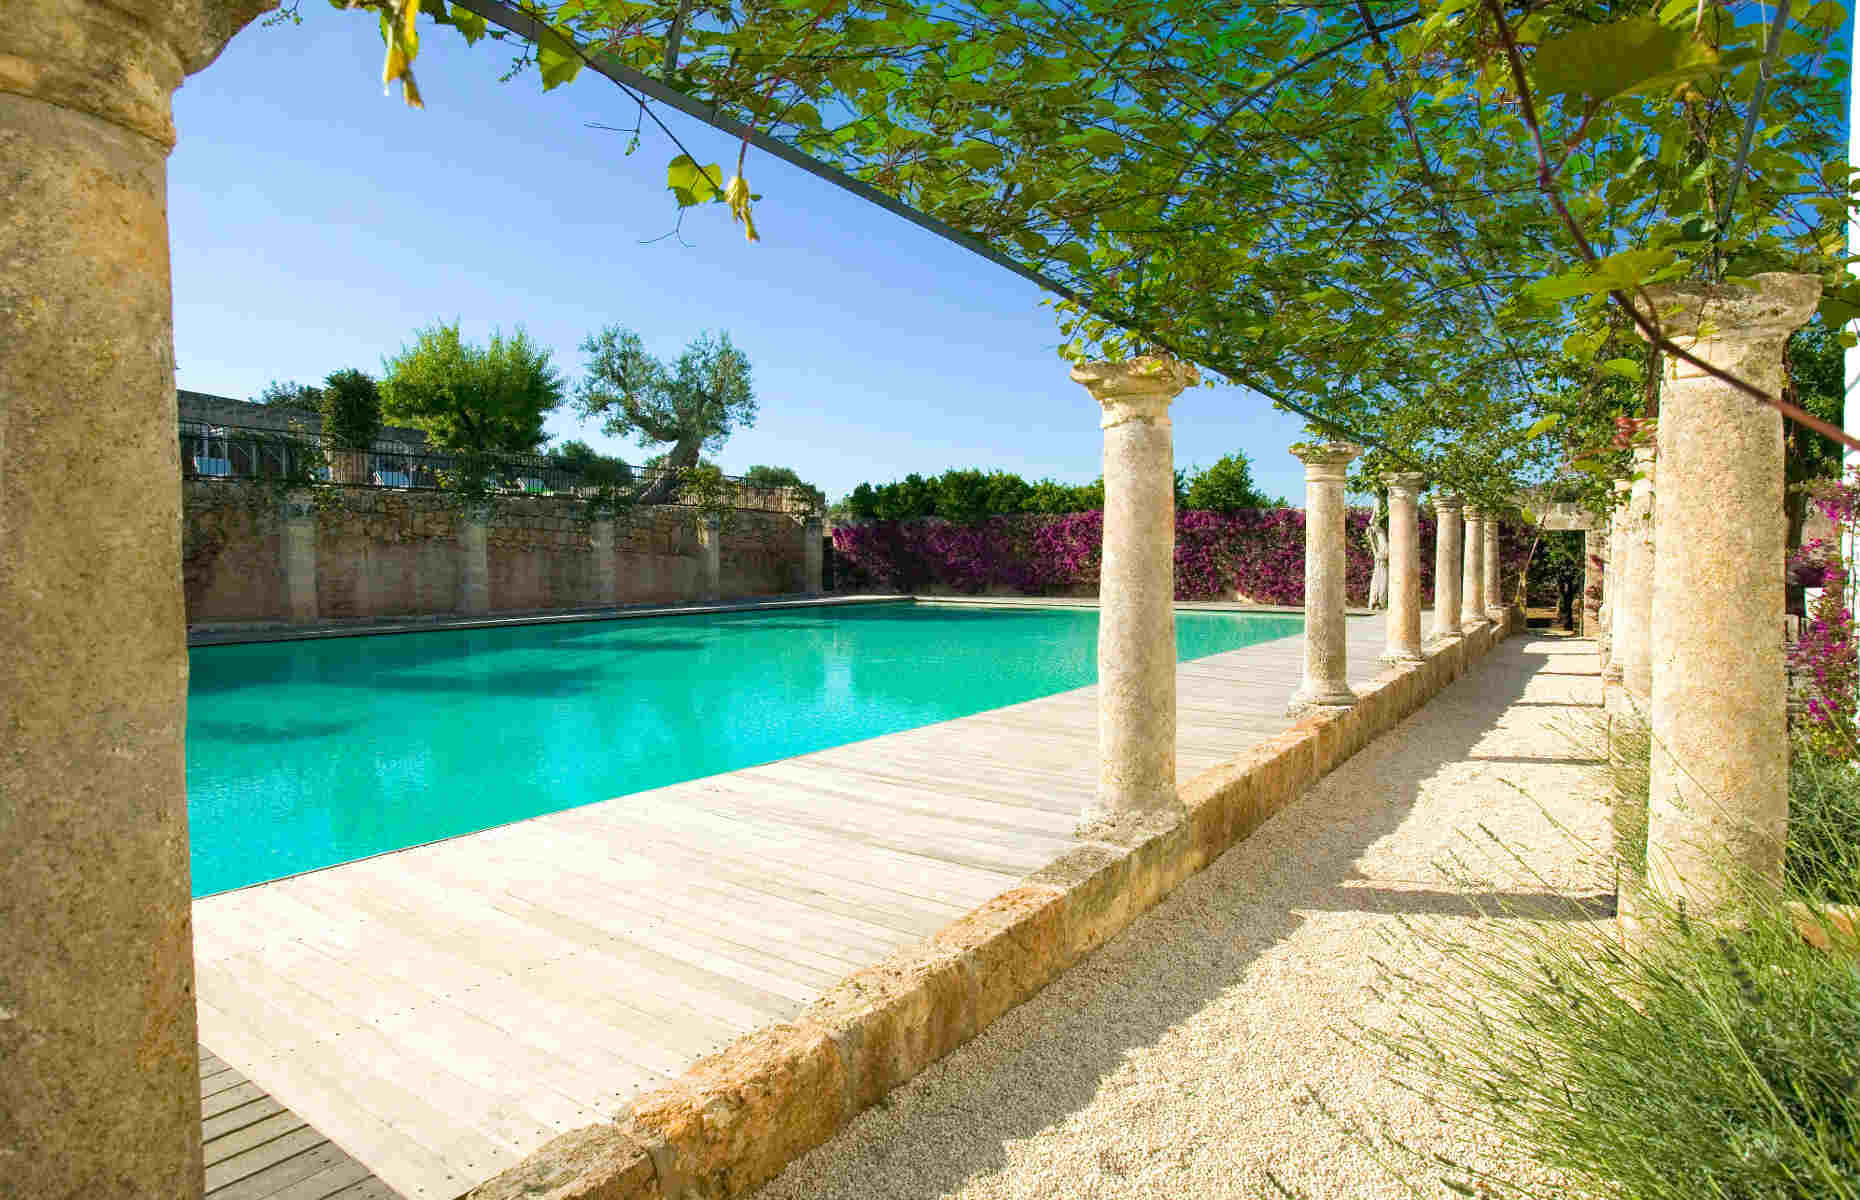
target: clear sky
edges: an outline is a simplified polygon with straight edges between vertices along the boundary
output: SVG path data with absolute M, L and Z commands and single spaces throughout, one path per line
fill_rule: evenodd
M 1097 411 L 1058 355 L 1054 316 L 1033 284 L 753 149 L 745 172 L 756 192 L 760 244 L 749 244 L 722 204 L 687 212 L 683 238 L 656 241 L 676 220 L 664 166 L 679 151 L 648 122 L 637 152 L 625 156 L 626 135 L 587 128 L 588 122 L 631 127 L 636 111 L 614 85 L 591 71 L 545 95 L 533 68 L 503 84 L 516 43 L 465 44 L 455 31 L 424 23 L 416 73 L 427 108 L 414 111 L 379 85 L 383 52 L 375 17 L 304 0 L 302 25 L 248 26 L 209 69 L 188 79 L 174 99 L 180 138 L 169 165 L 178 387 L 251 399 L 272 379 L 310 383 L 349 365 L 375 373 L 424 324 L 458 318 L 471 341 L 524 324 L 572 385 L 583 373 L 582 338 L 609 322 L 637 329 L 650 351 L 668 362 L 702 329 L 726 329 L 751 360 L 760 407 L 757 425 L 732 437 L 717 459 L 731 473 L 757 463 L 790 466 L 837 498 L 859 482 L 972 466 L 1082 483 L 1100 474 Z M 1302 501 L 1302 469 L 1286 450 L 1304 426 L 1246 390 L 1225 387 L 1190 389 L 1174 405 L 1177 464 L 1207 463 L 1242 448 L 1266 491 Z M 700 159 L 733 168 L 736 143 L 692 119 L 662 108 L 661 117 Z M 603 437 L 564 405 L 547 428 L 638 462 L 641 448 Z

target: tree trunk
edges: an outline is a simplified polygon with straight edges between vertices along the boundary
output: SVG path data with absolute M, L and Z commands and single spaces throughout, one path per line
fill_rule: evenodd
M 666 504 L 675 502 L 680 488 L 682 470 L 697 465 L 702 442 L 701 438 L 680 439 L 665 457 L 655 476 L 645 487 L 637 502 L 643 504 Z

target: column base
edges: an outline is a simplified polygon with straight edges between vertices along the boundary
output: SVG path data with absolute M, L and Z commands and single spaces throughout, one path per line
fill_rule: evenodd
M 1301 693 L 1294 694 L 1287 706 L 1287 715 L 1294 717 L 1301 716 L 1315 710 L 1330 708 L 1346 708 L 1355 704 L 1359 698 L 1347 686 L 1342 688 L 1309 695 Z
M 1461 622 L 1461 635 L 1471 635 L 1487 628 L 1492 622 L 1484 618 Z
M 1426 661 L 1426 655 L 1418 648 L 1411 651 L 1392 651 L 1386 652 L 1378 657 L 1379 662 L 1394 664 L 1400 664 L 1417 663 Z

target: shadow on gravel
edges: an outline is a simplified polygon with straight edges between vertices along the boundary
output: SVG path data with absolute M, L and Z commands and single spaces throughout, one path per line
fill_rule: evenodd
M 1373 886 L 1356 868 L 1367 850 L 1404 824 L 1425 784 L 1448 763 L 1468 759 L 1509 706 L 1594 707 L 1577 703 L 1523 700 L 1532 677 L 1554 659 L 1593 653 L 1593 644 L 1559 645 L 1526 634 L 1510 640 L 1416 714 L 1339 767 L 1326 781 L 1321 812 L 1309 792 L 1031 1000 L 857 1119 L 849 1129 L 797 1162 L 758 1193 L 757 1200 L 934 1200 L 1005 1167 L 1008 1143 L 1033 1137 L 1084 1110 L 1125 1063 L 1221 996 L 1266 952 L 1301 929 L 1302 911 L 1356 908 L 1390 912 L 1468 914 L 1467 896 L 1437 889 L 1412 891 Z M 1040 1167 L 1038 1188 L 982 1189 L 985 1195 L 1073 1197 L 1102 1193 Z M 1248 1173 L 1236 1153 L 1231 1178 L 1210 1195 L 1241 1195 Z M 1584 912 L 1612 912 L 1611 894 L 1580 897 Z M 1504 893 L 1505 901 L 1551 900 L 1548 893 Z M 1277 1081 L 1235 1081 L 1232 1086 L 1270 1087 Z M 1104 1194 L 1124 1195 L 1134 1178 Z M 1528 763 L 1588 761 L 1524 758 Z M 1475 897 L 1495 905 L 1500 895 Z

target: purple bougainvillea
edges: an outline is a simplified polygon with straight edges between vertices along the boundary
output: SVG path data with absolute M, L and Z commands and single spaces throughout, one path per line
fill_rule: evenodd
M 837 575 L 850 587 L 911 591 L 940 587 L 962 592 L 1009 591 L 1032 595 L 1095 592 L 1098 586 L 1103 523 L 1101 512 L 995 517 L 973 526 L 955 525 L 933 517 L 902 521 L 863 521 L 834 527 Z M 1180 600 L 1244 599 L 1263 604 L 1302 605 L 1304 596 L 1304 511 L 1286 508 L 1220 513 L 1189 510 L 1176 513 L 1175 594 Z M 1374 563 L 1363 535 L 1371 515 L 1367 508 L 1347 512 L 1346 593 L 1351 604 L 1365 603 Z M 1531 547 L 1530 528 L 1501 527 L 1502 581 L 1509 596 Z M 1435 523 L 1431 510 L 1420 513 L 1421 555 L 1420 572 L 1424 603 L 1432 603 Z
M 1860 686 L 1854 614 L 1846 602 L 1848 575 L 1837 540 L 1811 539 L 1793 553 L 1788 571 L 1806 586 L 1824 589 L 1809 613 L 1798 639 L 1789 649 L 1790 664 L 1801 675 L 1807 700 L 1806 720 L 1799 728 L 1811 745 L 1823 754 L 1842 760 L 1851 760 L 1857 755 L 1856 691 Z M 1860 522 L 1860 477 L 1845 483 L 1825 483 L 1814 492 L 1817 505 L 1835 524 L 1837 530 L 1852 534 Z

